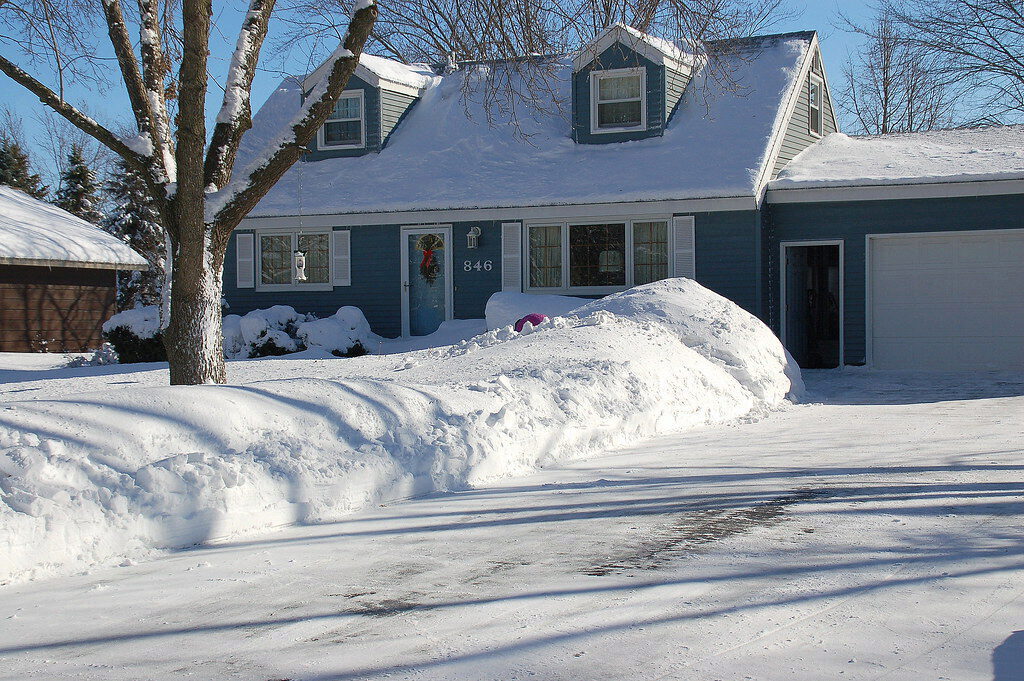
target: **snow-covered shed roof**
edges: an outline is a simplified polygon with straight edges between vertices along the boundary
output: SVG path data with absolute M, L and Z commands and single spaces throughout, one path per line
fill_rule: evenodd
M 34 198 L 12 187 L 0 185 L 0 264 L 63 266 L 111 269 L 145 269 L 147 264 L 144 258 L 115 237 L 93 225 L 57 207 Z
M 478 70 L 464 69 L 431 82 L 380 153 L 295 164 L 250 214 L 254 217 L 292 216 L 301 213 L 307 215 L 561 205 L 708 198 L 756 198 L 772 144 L 785 121 L 785 112 L 815 33 L 805 32 L 745 39 L 726 53 L 728 78 L 716 80 L 705 67 L 694 76 L 662 136 L 617 144 L 576 144 L 571 138 L 569 112 L 573 67 L 569 58 L 555 65 L 554 95 L 566 105 L 564 112 L 517 110 L 519 131 L 503 111 L 486 111 L 478 95 L 464 102 L 464 79 L 480 77 Z M 260 156 L 256 150 L 277 138 L 300 104 L 301 85 L 287 79 L 260 109 L 240 151 L 238 169 Z
M 827 187 L 893 185 L 1024 179 L 1024 126 L 1016 125 L 875 136 L 849 136 L 839 133 L 831 134 L 795 157 L 768 186 L 773 190 Z

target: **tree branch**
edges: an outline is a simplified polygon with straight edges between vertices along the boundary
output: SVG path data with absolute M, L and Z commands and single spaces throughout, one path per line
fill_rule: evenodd
M 251 0 L 249 10 L 243 23 L 229 69 L 223 101 L 212 136 L 204 166 L 204 186 L 222 187 L 230 180 L 235 159 L 242 137 L 252 126 L 250 92 L 261 49 L 268 30 L 269 22 L 274 6 L 274 0 Z
M 42 103 L 66 119 L 73 125 L 97 140 L 126 160 L 134 168 L 144 173 L 150 170 L 150 159 L 132 149 L 115 134 L 65 101 L 49 88 L 26 72 L 2 56 L 0 56 L 0 70 L 13 80 L 29 90 L 38 97 Z
M 123 15 L 120 0 L 108 0 L 102 4 L 108 28 L 108 32 L 123 79 L 140 134 L 152 136 L 152 114 L 149 102 L 145 94 L 145 88 L 138 63 Z
M 177 164 L 172 143 L 166 103 L 165 78 L 168 67 L 163 53 L 160 21 L 155 0 L 138 0 L 140 16 L 140 49 L 142 61 L 142 72 L 152 131 L 151 138 L 155 157 L 161 159 L 167 182 L 175 182 L 177 178 Z
M 358 65 L 360 56 L 378 15 L 377 6 L 370 0 L 353 14 L 344 42 L 332 56 L 333 64 L 328 74 L 314 86 L 291 127 L 293 135 L 278 146 L 266 161 L 251 171 L 244 183 L 237 190 L 225 189 L 228 198 L 212 217 L 216 232 L 227 235 L 299 158 L 302 150 L 324 123 Z

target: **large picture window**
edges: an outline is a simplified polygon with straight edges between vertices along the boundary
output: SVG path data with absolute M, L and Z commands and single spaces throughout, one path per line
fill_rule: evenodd
M 527 238 L 528 290 L 542 290 L 584 293 L 607 293 L 669 277 L 669 219 L 634 220 L 595 222 L 569 222 L 529 225 Z
M 259 234 L 257 259 L 259 267 L 258 279 L 260 288 L 282 287 L 331 287 L 330 258 L 330 232 L 279 232 Z M 295 275 L 295 251 L 302 251 L 305 255 L 304 281 L 297 281 Z
M 319 133 L 319 148 L 327 148 L 360 147 L 364 146 L 364 105 L 363 92 L 359 90 L 351 93 L 343 94 L 336 103 L 334 109 Z
M 646 70 L 642 68 L 595 71 L 591 73 L 591 129 L 593 133 L 613 132 L 646 128 L 646 111 L 645 90 Z

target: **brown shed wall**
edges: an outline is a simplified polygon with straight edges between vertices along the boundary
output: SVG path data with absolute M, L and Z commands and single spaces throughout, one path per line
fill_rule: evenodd
M 0 352 L 37 352 L 41 351 L 78 352 L 96 348 L 102 343 L 101 329 L 103 322 L 115 312 L 116 288 L 116 274 L 115 270 L 59 267 L 0 265 Z

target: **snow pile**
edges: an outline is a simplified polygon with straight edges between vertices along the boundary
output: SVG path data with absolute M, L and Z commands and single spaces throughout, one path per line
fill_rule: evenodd
M 672 278 L 644 285 L 594 301 L 576 310 L 574 314 L 584 316 L 600 310 L 637 320 L 665 326 L 685 344 L 725 370 L 759 399 L 774 404 L 787 397 L 798 399 L 803 395 L 804 388 L 798 366 L 785 350 L 773 332 L 756 317 L 729 300 L 687 278 Z
M 591 301 L 591 299 L 556 295 L 526 294 L 515 292 L 499 292 L 492 295 L 486 303 L 485 314 L 488 329 L 494 329 L 512 325 L 518 320 L 531 313 L 540 313 L 549 317 L 564 316 L 581 306 Z
M 224 337 L 224 351 L 227 358 L 246 358 L 285 354 L 299 351 L 303 348 L 297 339 L 297 329 L 300 324 L 312 320 L 312 316 L 299 313 L 292 307 L 283 305 L 276 305 L 266 309 L 253 310 L 243 316 L 233 315 L 225 315 L 222 320 Z
M 836 132 L 802 152 L 781 171 L 778 178 L 769 185 L 771 189 L 779 189 L 863 185 L 878 185 L 1024 178 L 1024 126 L 1019 125 L 875 136 L 852 137 Z
M 75 263 L 134 269 L 145 268 L 147 264 L 144 258 L 118 239 L 95 226 L 51 204 L 35 199 L 12 187 L 0 185 L 0 262 L 10 262 L 41 265 Z
M 0 579 L 17 580 L 116 562 L 156 550 L 242 535 L 293 522 L 329 522 L 367 504 L 440 490 L 457 489 L 524 472 L 557 460 L 583 457 L 659 433 L 739 418 L 777 405 L 787 391 L 786 357 L 774 335 L 754 329 L 752 318 L 691 282 L 673 281 L 596 302 L 582 317 L 556 317 L 521 335 L 505 326 L 454 346 L 401 355 L 366 357 L 343 361 L 289 359 L 289 377 L 227 386 L 137 387 L 61 399 L 9 402 L 0 413 Z
M 116 313 L 103 324 L 102 329 L 104 334 L 109 335 L 114 329 L 122 328 L 141 339 L 154 338 L 160 331 L 160 306 L 146 306 Z

